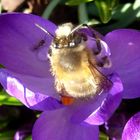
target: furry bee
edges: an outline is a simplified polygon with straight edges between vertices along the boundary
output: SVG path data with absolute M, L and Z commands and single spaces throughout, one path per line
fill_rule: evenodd
M 51 71 L 52 74 L 55 78 L 55 87 L 57 91 L 61 96 L 62 97 L 61 99 L 63 104 L 68 105 L 72 103 L 75 99 L 84 98 L 89 98 L 101 93 L 105 90 L 111 87 L 112 85 L 111 81 L 99 71 L 99 65 L 96 60 L 96 58 L 97 52 L 93 54 L 93 50 L 88 49 L 88 39 L 87 35 L 83 32 L 78 31 L 86 25 L 84 25 L 75 27 L 70 23 L 66 23 L 59 26 L 55 33 L 55 36 L 53 36 L 53 40 L 50 46 L 50 49 L 48 55 L 49 61 L 50 59 Z M 99 49 L 100 52 L 100 49 L 101 51 L 100 42 L 96 34 L 92 31 L 96 39 L 97 45 Z M 90 28 L 87 25 L 86 28 Z

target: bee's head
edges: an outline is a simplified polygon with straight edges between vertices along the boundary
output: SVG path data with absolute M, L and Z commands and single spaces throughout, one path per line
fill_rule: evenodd
M 53 40 L 52 45 L 52 47 L 57 49 L 68 48 L 75 48 L 77 47 L 84 42 L 87 41 L 87 36 L 83 33 L 79 32 L 72 27 L 74 26 L 70 23 L 65 23 L 67 24 L 64 24 L 58 27 L 58 29 L 56 31 L 56 35 Z

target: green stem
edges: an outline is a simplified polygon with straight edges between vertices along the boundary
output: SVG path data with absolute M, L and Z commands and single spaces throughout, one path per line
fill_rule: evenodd
M 50 16 L 55 7 L 57 6 L 60 1 L 61 0 L 51 0 L 49 4 L 42 15 L 42 17 L 43 17 L 48 19 Z
M 84 3 L 83 3 L 79 5 L 78 8 L 78 14 L 79 22 L 80 24 L 85 23 L 88 21 L 88 17 L 86 8 L 86 4 Z

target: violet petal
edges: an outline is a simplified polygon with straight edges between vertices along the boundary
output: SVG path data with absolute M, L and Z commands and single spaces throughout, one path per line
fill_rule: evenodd
M 134 116 L 130 118 L 128 122 L 126 124 L 124 128 L 122 136 L 122 140 L 139 140 L 140 138 L 140 112 L 138 112 L 138 113 L 134 115 Z
M 28 76 L 26 75 L 16 74 L 12 72 L 8 71 L 4 69 L 0 69 L 0 82 L 4 88 L 7 92 L 7 93 L 21 101 L 23 104 L 32 109 L 44 111 L 47 110 L 49 110 L 57 108 L 62 107 L 62 106 L 59 101 L 55 97 L 56 94 L 53 87 L 52 89 L 50 85 L 51 84 L 50 80 L 41 78 Z M 46 93 L 46 95 L 41 93 L 45 92 L 43 93 L 47 92 Z M 54 99 L 53 96 L 53 92 L 54 94 Z M 46 92 L 45 89 L 45 87 L 46 88 Z
M 89 102 L 85 104 L 84 103 L 85 107 L 83 105 L 79 105 L 78 109 L 76 109 L 75 113 L 72 117 L 72 121 L 76 122 L 74 123 L 79 123 L 83 121 L 91 125 L 100 125 L 102 124 L 109 119 L 109 118 L 113 113 L 119 105 L 121 101 L 122 97 L 122 95 L 121 93 L 123 89 L 123 87 L 119 77 L 116 75 L 112 75 L 111 78 L 111 80 L 113 84 L 113 86 L 104 98 L 102 98 L 102 94 L 104 94 L 103 92 L 98 98 L 98 99 L 91 101 L 93 102 Z
M 38 120 L 36 122 L 33 129 L 32 136 L 33 140 L 80 140 L 98 140 L 99 138 L 99 131 L 98 126 L 89 126 L 77 124 L 73 124 L 70 120 L 71 113 L 68 108 L 63 108 L 65 109 L 60 109 L 52 111 L 49 111 L 42 113 Z
M 119 74 L 121 79 L 124 86 L 123 98 L 136 98 L 140 96 L 140 78 L 137 77 L 140 77 L 140 32 L 135 30 L 119 29 L 121 30 L 116 30 L 111 32 L 106 35 L 104 39 L 110 48 L 111 52 L 112 67 L 109 72 L 113 72 L 115 71 Z
M 0 17 L 0 32 L 1 30 L 0 37 L 0 64 L 4 65 L 7 69 L 20 73 L 38 76 L 50 76 L 49 69 L 49 64 L 47 60 L 43 61 L 39 57 L 41 56 L 40 51 L 42 48 L 48 48 L 51 42 L 52 38 L 46 33 L 40 29 L 37 25 L 41 26 L 41 27 L 50 32 L 51 32 L 53 35 L 57 27 L 52 23 L 49 21 L 42 18 L 41 17 L 29 14 L 11 13 L 13 14 L 1 14 Z M 46 50 L 46 60 L 47 58 L 47 49 Z M 42 40 L 46 41 L 42 43 L 41 44 Z

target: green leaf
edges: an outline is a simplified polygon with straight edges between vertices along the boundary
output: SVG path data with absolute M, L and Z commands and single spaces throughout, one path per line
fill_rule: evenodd
M 32 136 L 27 136 L 29 137 L 25 138 L 25 140 L 32 140 Z
M 108 23 L 111 18 L 112 12 L 112 8 L 110 4 L 110 0 L 96 0 L 95 3 L 96 7 L 97 6 L 100 18 L 103 23 Z
M 91 19 L 93 20 L 89 20 L 86 24 L 90 26 L 98 25 L 101 24 L 100 21 L 99 21 L 95 19 Z
M 114 8 L 117 6 L 118 6 L 119 2 L 119 0 L 111 0 L 110 3 L 111 7 Z
M 15 98 L 7 94 L 6 92 L 2 90 L 1 92 L 0 90 L 0 105 L 10 105 L 19 106 L 24 105 L 22 103 Z
M 0 140 L 13 140 L 13 139 L 15 132 L 13 131 L 6 131 L 4 132 L 0 132 Z
M 136 16 L 136 18 L 140 18 L 140 0 L 135 0 L 134 4 L 133 5 L 133 10 L 137 11 Z
M 72 6 L 81 5 L 79 4 L 90 2 L 95 0 L 68 0 L 66 3 L 66 5 Z
M 117 21 L 112 24 L 102 27 L 100 27 L 100 30 L 105 33 L 106 33 L 115 29 L 120 28 L 124 28 L 133 23 L 136 19 L 140 19 L 140 5 L 139 0 L 134 0 L 136 1 L 132 4 L 133 3 L 127 3 L 123 5 L 118 6 L 113 14 L 112 19 L 113 19 Z
M 128 16 L 126 15 L 132 11 L 132 6 L 133 8 L 132 4 L 133 5 L 132 3 L 127 3 L 125 4 L 121 4 L 113 11 L 112 15 L 112 19 L 116 20 L 120 20 L 124 18 L 125 15 Z
M 99 140 L 109 140 L 109 137 L 105 134 L 101 132 L 100 133 Z

